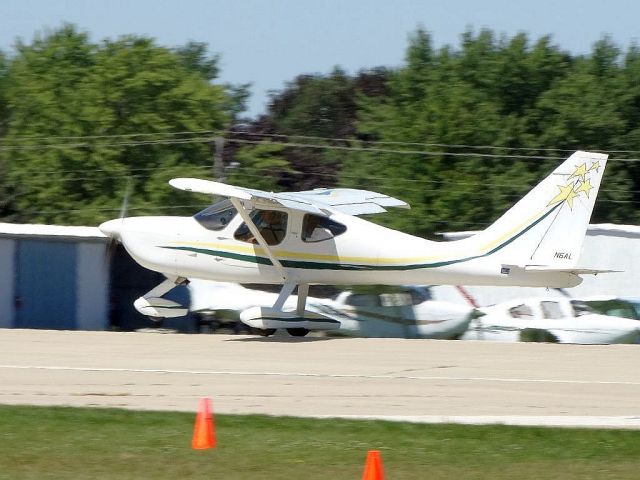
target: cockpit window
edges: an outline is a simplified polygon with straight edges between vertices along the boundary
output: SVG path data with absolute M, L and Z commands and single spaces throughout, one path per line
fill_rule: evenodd
M 415 287 L 417 288 L 412 288 L 409 292 L 412 298 L 412 304 L 417 305 L 426 301 L 433 300 L 433 297 L 431 292 L 428 288 L 424 287 Z
M 574 316 L 578 317 L 578 316 L 596 313 L 594 309 L 585 303 L 581 301 L 571 300 L 571 304 L 574 312 Z
M 194 219 L 200 223 L 201 225 L 209 230 L 219 231 L 225 228 L 231 221 L 237 213 L 236 209 L 228 199 L 216 203 L 195 215 L 194 214 Z
M 377 295 L 369 294 L 365 294 L 355 293 L 348 296 L 345 302 L 348 305 L 356 307 L 369 307 L 380 306 L 380 300 Z
M 543 314 L 544 318 L 549 319 L 559 319 L 563 317 L 562 309 L 559 303 L 554 301 L 541 301 L 540 304 Z
M 268 245 L 278 245 L 284 238 L 286 233 L 288 214 L 285 212 L 274 210 L 255 210 L 250 213 L 250 218 L 257 227 L 260 233 Z M 248 226 L 243 222 L 236 231 L 234 237 L 238 240 L 250 243 L 258 243 Z
M 318 242 L 330 239 L 343 233 L 347 230 L 346 226 L 332 220 L 326 217 L 310 214 L 306 214 L 303 219 L 302 234 L 302 240 L 305 242 Z
M 521 305 L 515 306 L 509 309 L 509 313 L 512 318 L 531 318 L 533 315 L 532 309 L 528 305 L 522 304 Z

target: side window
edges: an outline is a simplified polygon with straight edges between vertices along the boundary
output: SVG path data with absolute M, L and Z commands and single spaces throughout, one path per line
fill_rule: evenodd
M 509 309 L 509 313 L 511 317 L 516 318 L 528 318 L 532 317 L 532 311 L 530 307 L 524 304 L 519 305 Z
M 544 318 L 549 319 L 558 319 L 563 317 L 562 311 L 560 306 L 558 302 L 550 301 L 544 301 L 540 303 Z
M 343 233 L 347 230 L 345 226 L 326 217 L 310 214 L 306 214 L 303 219 L 302 232 L 302 241 L 312 243 L 330 239 Z
M 417 287 L 419 288 L 414 288 L 409 291 L 412 298 L 412 304 L 417 305 L 426 301 L 433 299 L 431 293 L 430 289 L 425 288 Z
M 367 294 L 359 294 L 355 293 L 346 298 L 345 304 L 357 307 L 366 307 L 379 306 L 379 301 L 377 295 Z
M 224 200 L 215 204 L 196 214 L 193 218 L 198 221 L 205 229 L 217 231 L 224 229 L 231 221 L 235 216 L 238 213 L 229 200 Z
M 407 292 L 400 292 L 396 293 L 384 293 L 379 295 L 379 301 L 381 306 L 386 307 L 395 307 L 411 305 L 412 303 L 412 299 L 411 295 Z
M 268 245 L 276 245 L 282 242 L 286 233 L 288 216 L 286 212 L 274 210 L 254 210 L 251 214 L 251 218 Z M 257 241 L 244 221 L 238 228 L 233 236 L 237 240 L 258 244 Z
M 571 300 L 571 304 L 575 318 L 584 315 L 592 314 L 596 313 L 595 310 L 585 303 L 580 301 Z M 610 313 L 606 313 L 610 315 Z

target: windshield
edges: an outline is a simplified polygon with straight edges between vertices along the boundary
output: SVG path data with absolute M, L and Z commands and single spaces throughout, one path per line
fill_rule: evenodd
M 201 225 L 209 230 L 219 231 L 225 228 L 233 219 L 237 213 L 236 209 L 228 199 L 215 203 L 215 204 L 196 214 L 193 218 L 201 224 Z

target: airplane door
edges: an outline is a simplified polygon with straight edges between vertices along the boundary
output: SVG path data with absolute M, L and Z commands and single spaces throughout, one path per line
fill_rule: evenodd
M 76 244 L 69 242 L 30 240 L 19 240 L 17 250 L 15 306 L 16 310 L 16 328 L 76 329 Z

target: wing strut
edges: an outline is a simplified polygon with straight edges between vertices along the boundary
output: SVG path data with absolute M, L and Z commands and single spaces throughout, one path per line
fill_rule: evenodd
M 282 288 L 278 297 L 272 308 L 278 311 L 283 311 L 284 304 L 297 286 L 297 299 L 296 314 L 302 317 L 304 316 L 309 286 L 308 284 L 301 284 L 285 283 Z
M 300 316 L 304 316 L 304 312 L 306 307 L 306 301 L 309 289 L 309 284 L 299 284 L 297 291 L 297 306 L 296 313 Z
M 276 301 L 273 306 L 273 309 L 280 311 L 282 311 L 285 303 L 288 298 L 296 287 L 296 285 L 291 283 L 285 283 L 282 288 L 280 293 Z
M 260 246 L 262 247 L 274 266 L 279 272 L 285 283 L 287 282 L 287 275 L 281 263 L 273 254 L 269 246 L 253 221 L 252 221 L 248 212 L 238 198 L 230 197 L 231 202 L 239 213 Z

